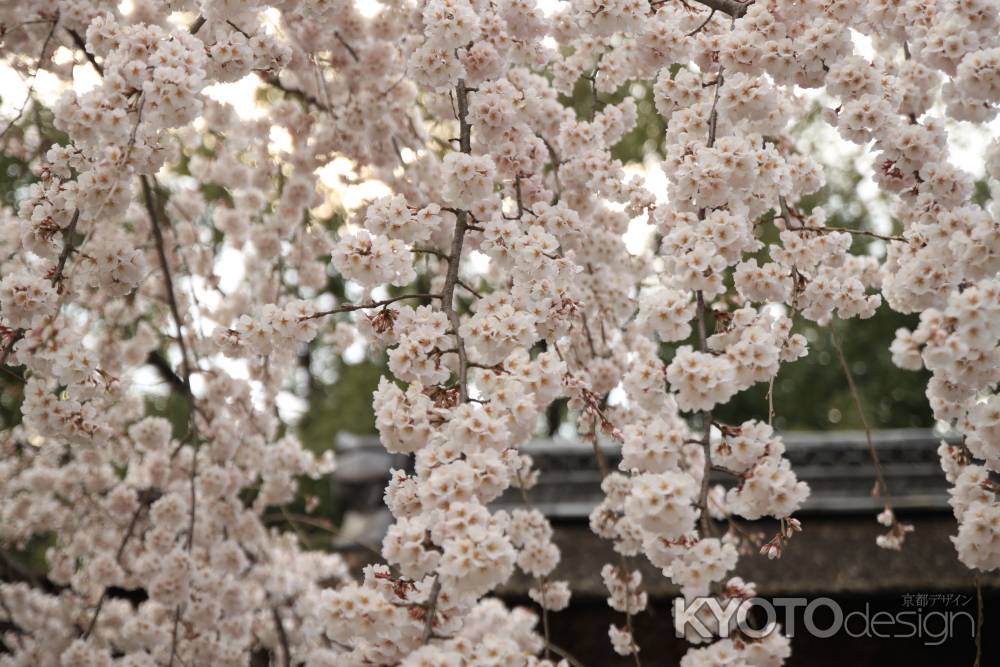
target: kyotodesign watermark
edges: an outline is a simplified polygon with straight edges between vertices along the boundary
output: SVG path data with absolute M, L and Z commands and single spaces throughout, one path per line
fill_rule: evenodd
M 826 597 L 811 599 L 803 597 L 773 598 L 731 598 L 699 597 L 688 601 L 681 597 L 674 600 L 674 628 L 677 636 L 691 639 L 693 635 L 707 640 L 739 634 L 754 639 L 766 637 L 779 628 L 788 638 L 802 632 L 817 638 L 829 638 L 839 634 L 853 638 L 916 639 L 928 646 L 936 646 L 954 638 L 975 638 L 977 621 L 974 614 L 955 605 L 944 608 L 933 608 L 908 604 L 904 595 L 904 608 L 896 610 L 872 609 L 871 603 L 865 603 L 864 608 L 845 611 L 841 603 Z M 949 599 L 960 599 L 967 596 L 953 596 Z

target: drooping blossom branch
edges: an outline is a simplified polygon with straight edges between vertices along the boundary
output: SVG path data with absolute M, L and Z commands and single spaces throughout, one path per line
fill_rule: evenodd
M 996 533 L 1000 505 L 991 475 L 1000 471 L 1000 240 L 997 204 L 977 205 L 974 177 L 948 161 L 950 122 L 985 123 L 1000 107 L 1000 22 L 978 3 L 782 3 L 775 0 L 574 0 L 548 15 L 532 2 L 437 0 L 378 6 L 375 17 L 349 3 L 115 3 L 27 1 L 0 9 L 6 61 L 28 76 L 26 103 L 4 127 L 4 154 L 29 165 L 32 182 L 0 211 L 5 249 L 0 286 L 0 361 L 22 392 L 21 421 L 0 439 L 0 550 L 50 535 L 45 576 L 0 583 L 4 651 L 12 665 L 243 665 L 263 655 L 282 665 L 477 664 L 482 655 L 504 665 L 581 664 L 552 641 L 552 625 L 572 598 L 551 524 L 529 499 L 538 475 L 527 447 L 543 417 L 565 398 L 571 426 L 592 445 L 604 495 L 589 523 L 617 554 L 600 572 L 623 623 L 608 628 L 612 648 L 639 665 L 652 650 L 634 631 L 647 601 L 634 563 L 645 558 L 690 597 L 752 599 L 756 587 L 736 576 L 740 553 L 777 557 L 802 526 L 794 516 L 808 497 L 772 425 L 775 376 L 809 351 L 797 324 L 871 317 L 881 306 L 921 316 L 915 330 L 899 330 L 890 348 L 897 366 L 932 371 L 928 394 L 934 417 L 962 434 L 964 443 L 939 450 L 958 525 L 957 556 L 975 571 L 1000 567 Z M 340 555 L 308 548 L 308 530 L 331 528 L 310 503 L 292 512 L 301 477 L 327 475 L 331 461 L 302 444 L 278 401 L 332 357 L 360 349 L 386 363 L 373 399 L 376 429 L 386 451 L 411 457 L 407 470 L 393 470 L 384 497 L 393 520 L 380 544 L 383 563 L 351 573 Z M 802 90 L 822 90 L 831 102 L 815 120 L 864 148 L 876 187 L 892 206 L 893 232 L 827 225 L 832 205 L 805 206 L 824 185 L 823 165 L 798 148 Z M 638 89 L 650 90 L 662 127 L 664 193 L 657 193 L 617 155 L 644 118 Z M 752 645 L 719 629 L 693 639 L 684 664 L 708 664 L 716 651 L 753 664 L 779 664 L 790 654 L 788 639 L 777 632 Z M 151 365 L 188 407 L 186 428 L 160 417 L 137 379 Z M 722 424 L 719 407 L 755 385 L 768 387 L 768 413 Z M 65 90 L 50 106 L 59 141 L 36 131 L 37 75 L 61 82 Z M 535 610 L 508 607 L 494 593 L 518 569 L 529 578 Z M 241 79 L 265 90 L 252 118 L 216 98 Z M 376 181 L 386 194 L 341 211 L 340 184 Z M 101 76 L 92 89 L 73 86 L 67 50 Z M 876 457 L 889 548 L 903 543 Z M 637 249 L 624 240 L 633 219 L 656 227 L 656 243 Z M 1000 179 L 1000 144 L 992 143 L 984 167 L 990 188 Z M 750 524 L 766 516 L 779 524 L 771 540 L 759 539 Z M 522 495 L 523 506 L 502 512 L 493 504 L 504 492 Z M 859 52 L 854 33 L 868 37 L 876 57 Z M 579 109 L 567 105 L 579 85 L 586 93 Z M 851 252 L 855 236 L 882 241 Z M 855 401 L 859 390 L 841 358 Z

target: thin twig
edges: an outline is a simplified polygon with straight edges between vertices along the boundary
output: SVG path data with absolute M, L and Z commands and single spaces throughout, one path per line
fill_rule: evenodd
M 196 427 L 196 407 L 191 386 L 192 368 L 182 328 L 182 320 L 176 298 L 172 276 L 166 254 L 158 207 L 154 199 L 154 192 L 149 178 L 145 175 L 140 176 L 145 207 L 150 219 L 157 251 L 157 255 L 164 278 L 167 299 L 177 332 L 177 340 L 181 351 L 182 361 L 182 379 L 184 383 L 184 393 L 189 403 L 189 416 L 190 432 L 194 434 Z M 186 550 L 191 551 L 193 546 L 196 518 L 196 505 L 197 498 L 196 485 L 198 448 L 193 448 L 192 455 L 190 481 L 190 502 L 189 523 L 186 542 Z M 177 605 L 175 609 L 169 661 L 167 667 L 172 667 L 178 651 L 178 629 L 181 613 L 181 606 Z
M 15 621 L 13 612 L 7 603 L 2 589 L 0 589 L 0 610 L 3 610 L 7 617 L 7 623 L 14 628 L 14 634 L 19 647 L 23 650 L 25 648 L 23 639 L 21 636 L 22 632 Z
M 68 260 L 74 250 L 73 237 L 77 228 L 80 216 L 80 209 L 75 209 L 69 224 L 62 232 L 63 242 L 63 248 L 59 256 L 51 279 L 53 286 L 57 286 L 62 281 L 65 267 Z
M 626 620 L 626 627 L 631 639 L 633 649 L 632 653 L 636 667 L 641 667 L 641 660 L 638 654 L 638 644 L 635 640 L 635 635 L 633 630 L 632 615 L 630 611 L 629 602 L 631 595 L 629 568 L 627 560 L 623 554 L 619 553 L 619 564 L 618 568 L 622 578 L 621 580 L 625 586 L 626 600 L 625 614 Z M 597 463 L 601 473 L 602 482 L 611 472 L 598 442 L 598 416 L 594 416 L 591 425 L 590 439 Z M 602 415 L 599 415 L 603 421 L 607 418 Z
M 695 35 L 703 30 L 713 18 L 717 10 L 714 8 L 712 8 L 707 18 L 695 29 L 687 34 L 688 38 Z
M 63 248 L 50 277 L 50 282 L 53 287 L 58 287 L 63 280 L 65 268 L 68 260 L 74 250 L 73 238 L 81 215 L 79 209 L 75 209 L 69 225 L 61 232 L 63 239 Z M 28 330 L 20 327 L 9 334 L 10 339 L 0 353 L 0 366 L 5 365 L 16 344 L 22 339 Z
M 709 479 L 709 474 L 713 466 L 711 452 L 711 428 L 713 421 L 712 410 L 702 412 L 702 433 L 701 442 L 704 458 L 704 466 L 699 495 L 698 506 L 700 510 L 700 522 L 702 537 L 710 535 L 712 531 L 711 517 L 708 508 L 708 501 L 710 488 Z M 696 293 L 697 307 L 697 324 L 699 347 L 700 351 L 705 352 L 707 348 L 706 325 L 705 320 L 706 308 L 703 294 L 699 289 Z
M 589 108 L 589 113 L 588 120 L 593 123 L 596 113 L 599 101 L 596 80 L 600 65 L 600 58 L 588 78 L 591 84 L 591 104 Z
M 145 207 L 151 222 L 159 263 L 163 273 L 167 299 L 177 332 L 177 340 L 180 348 L 182 359 L 182 378 L 187 392 L 191 393 L 191 384 L 190 380 L 192 369 L 182 327 L 182 320 L 176 298 L 172 276 L 166 254 L 164 240 L 160 224 L 159 215 L 150 181 L 146 175 L 140 177 Z
M 82 36 L 74 29 L 67 29 L 67 30 L 74 44 L 84 55 L 98 74 L 103 76 L 104 72 L 103 66 L 98 62 L 94 54 L 87 49 L 86 43 Z
M 4 137 L 22 117 L 30 102 L 33 94 L 38 73 L 40 71 L 43 59 L 58 25 L 58 14 L 52 21 L 52 25 L 44 41 L 33 71 L 30 78 L 31 82 L 28 88 L 24 101 L 16 114 L 9 122 L 5 128 L 0 134 L 0 138 Z
M 272 615 L 282 652 L 282 667 L 291 667 L 292 662 L 288 636 L 281 618 L 280 613 L 276 605 L 271 606 Z
M 296 98 L 308 105 L 315 107 L 323 111 L 329 111 L 330 107 L 309 93 L 297 88 L 293 88 L 282 83 L 277 75 L 267 72 L 256 72 L 262 81 L 274 87 L 288 95 Z
M 355 49 L 343 38 L 339 31 L 335 31 L 334 34 L 335 39 L 347 50 L 355 62 L 359 62 L 360 60 L 359 56 Z
M 468 291 L 471 294 L 478 299 L 478 298 L 482 298 L 483 295 L 478 291 L 460 279 L 457 281 L 457 285 Z
M 434 576 L 435 577 L 428 601 L 425 606 L 425 610 L 424 626 L 421 644 L 426 645 L 431 638 L 433 631 L 433 624 L 441 588 L 440 574 Z
M 447 253 L 433 248 L 425 247 L 415 247 L 410 250 L 415 253 L 433 255 L 441 259 L 447 260 L 451 258 Z
M 139 506 L 133 514 L 122 539 L 116 552 L 115 561 L 120 564 L 125 549 L 134 532 L 141 514 L 146 507 L 148 503 L 144 501 Z M 85 640 L 93 633 L 107 597 L 108 589 L 105 587 L 99 599 L 93 614 L 87 628 L 81 638 Z
M 867 230 L 841 227 L 828 227 L 807 226 L 804 225 L 788 229 L 794 231 L 807 231 L 819 233 L 828 233 L 839 232 L 879 239 L 885 241 L 891 241 L 908 242 L 905 237 L 897 235 L 885 235 Z
M 784 221 L 787 229 L 791 231 L 805 231 L 817 233 L 830 233 L 839 232 L 869 237 L 887 241 L 908 242 L 905 237 L 897 235 L 885 235 L 867 230 L 842 227 L 828 226 L 823 227 L 806 225 L 801 214 L 796 211 L 789 206 L 787 200 L 782 194 L 778 198 L 780 215 L 772 217 L 771 221 L 780 219 Z M 798 220 L 797 226 L 792 226 L 792 220 Z M 760 222 L 767 222 L 766 218 Z
M 561 162 L 553 146 L 546 138 L 536 134 L 542 141 L 548 151 L 554 180 L 555 191 L 551 205 L 557 204 L 561 198 L 562 192 L 562 188 L 560 180 L 560 168 Z
M 171 639 L 171 649 L 168 662 L 168 667 L 173 667 L 174 661 L 177 656 L 178 642 L 178 631 L 181 613 L 181 606 L 178 604 L 175 608 L 173 620 L 173 625 Z
M 880 497 L 884 498 L 886 507 L 891 509 L 891 498 L 889 490 L 884 478 L 880 459 L 875 448 L 869 423 L 865 414 L 859 392 L 838 338 L 835 332 L 831 332 L 831 341 L 845 375 L 854 404 L 863 426 L 870 455 L 876 476 Z
M 585 667 L 585 665 L 566 650 L 551 642 L 547 642 L 547 648 L 568 662 L 573 667 Z
M 331 315 L 381 307 L 406 299 L 440 299 L 442 295 L 426 293 L 420 293 L 418 294 L 406 294 L 382 300 L 359 304 L 345 304 L 329 310 L 319 312 L 300 318 L 300 322 L 319 318 Z

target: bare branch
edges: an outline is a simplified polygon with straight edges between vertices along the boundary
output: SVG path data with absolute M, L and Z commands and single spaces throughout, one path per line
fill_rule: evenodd
M 891 498 L 888 486 L 885 481 L 880 459 L 874 446 L 870 426 L 864 411 L 860 396 L 838 337 L 835 332 L 831 332 L 831 342 L 843 370 L 856 409 L 863 426 L 870 455 L 875 472 L 880 496 L 884 498 L 886 507 L 891 509 Z
M 709 535 L 712 531 L 711 517 L 708 511 L 709 483 L 709 474 L 712 468 L 711 445 L 711 427 L 714 419 L 711 410 L 702 413 L 702 433 L 701 442 L 704 454 L 704 465 L 698 503 L 700 511 L 700 524 L 702 537 Z M 720 66 L 719 70 L 714 82 L 715 91 L 709 119 L 709 129 L 706 144 L 709 148 L 713 148 L 716 137 L 720 91 L 724 80 L 724 67 Z M 705 319 L 706 315 L 706 308 L 703 292 L 699 290 L 695 292 L 697 304 L 697 323 L 699 350 L 704 353 L 708 350 Z M 698 210 L 698 218 L 704 221 L 707 211 L 703 208 Z
M 718 11 L 726 14 L 735 19 L 743 17 L 746 13 L 753 0 L 746 2 L 741 2 L 738 0 L 692 0 L 714 11 Z M 649 5 L 655 9 L 673 0 L 653 0 Z
M 196 35 L 205 24 L 207 20 L 203 15 L 199 15 L 189 28 L 189 33 L 192 35 Z
M 58 258 L 57 263 L 50 278 L 52 284 L 58 288 L 59 283 L 62 281 L 65 267 L 70 256 L 74 250 L 74 246 L 72 241 L 79 221 L 80 215 L 79 209 L 75 209 L 69 224 L 62 232 L 63 242 L 63 248 Z
M 457 283 L 463 248 L 464 237 L 468 228 L 469 212 L 461 209 L 456 211 L 456 221 L 444 284 L 441 297 L 442 309 L 448 317 L 456 338 L 457 353 L 459 358 L 458 381 L 460 399 L 463 403 L 468 400 L 468 386 L 467 382 L 468 362 L 464 341 L 459 334 L 460 318 L 454 307 L 454 294 Z M 458 109 L 457 114 L 460 126 L 460 151 L 467 154 L 471 154 L 471 125 L 467 122 L 468 108 L 468 91 L 463 80 L 459 80 L 456 91 Z
M 826 227 L 804 226 L 790 227 L 791 231 L 806 231 L 818 233 L 829 233 L 840 232 L 854 235 L 870 237 L 888 242 L 892 241 L 909 242 L 905 237 L 896 235 L 884 235 L 867 230 L 841 227 Z
M 335 31 L 334 36 L 337 40 L 348 52 L 355 62 L 361 61 L 357 52 L 342 36 L 339 31 Z
M 411 299 L 440 299 L 442 295 L 426 293 L 420 293 L 418 294 L 406 294 L 378 301 L 360 304 L 345 304 L 337 307 L 330 310 L 318 312 L 311 315 L 300 318 L 300 321 L 315 319 L 335 314 L 382 307 L 402 300 Z
M 183 323 L 176 298 L 172 276 L 165 250 L 165 246 L 158 212 L 149 178 L 145 175 L 140 176 L 144 200 L 144 204 L 150 219 L 160 267 L 163 274 L 167 300 L 176 328 L 176 337 L 182 354 L 182 378 L 186 392 L 191 396 L 191 386 L 190 377 L 192 373 L 192 368 L 185 339 L 183 333 Z
M 695 0 L 699 3 L 715 11 L 722 12 L 734 18 L 739 18 L 745 15 L 749 7 L 752 3 L 752 0 L 745 2 L 741 2 L 737 0 Z
M 429 599 L 425 607 L 424 627 L 422 638 L 422 644 L 427 644 L 432 636 L 433 630 L 433 623 L 436 613 L 437 602 L 439 598 L 441 587 L 440 575 L 438 573 L 435 577 L 430 594 Z
M 22 117 L 29 104 L 34 91 L 35 84 L 37 76 L 58 24 L 58 16 L 52 22 L 51 27 L 44 41 L 31 76 L 31 81 L 23 103 L 14 117 L 9 122 L 0 134 L 0 138 L 4 137 Z
M 56 264 L 49 277 L 51 284 L 56 288 L 62 282 L 67 261 L 74 250 L 73 239 L 80 217 L 80 211 L 76 208 L 68 226 L 61 232 L 64 245 Z M 16 344 L 22 339 L 28 330 L 22 328 L 14 330 L 9 336 L 9 340 L 0 352 L 0 366 L 5 365 Z
M 290 96 L 298 99 L 304 103 L 324 111 L 330 111 L 329 107 L 311 94 L 300 89 L 287 86 L 281 82 L 277 75 L 269 72 L 256 72 L 261 80 Z
M 117 550 L 115 557 L 115 562 L 120 563 L 126 547 L 134 532 L 143 511 L 150 503 L 155 496 L 149 494 L 140 504 L 133 514 Z M 83 640 L 89 638 L 95 628 L 108 594 L 108 589 L 104 588 L 96 606 L 88 626 L 82 636 Z
M 103 66 L 97 61 L 95 55 L 88 50 L 84 39 L 75 29 L 68 29 L 67 30 L 74 44 L 83 54 L 97 72 L 99 74 L 103 76 L 104 72 Z
M 280 645 L 282 650 L 282 667 L 291 667 L 292 662 L 288 636 L 281 618 L 280 613 L 276 605 L 271 606 L 272 615 Z
M 784 221 L 787 229 L 791 231 L 805 231 L 817 233 L 829 233 L 840 232 L 879 239 L 887 242 L 891 241 L 908 242 L 905 237 L 896 235 L 883 235 L 869 230 L 840 227 L 826 226 L 822 227 L 806 225 L 802 214 L 791 207 L 784 196 L 779 195 L 778 199 L 780 215 L 774 216 L 772 220 L 780 219 Z M 792 226 L 792 220 L 797 221 L 798 225 Z M 759 222 L 767 222 L 766 218 Z
M 689 37 L 693 36 L 702 31 L 709 23 L 715 15 L 716 11 L 715 9 L 712 9 L 707 18 L 696 28 L 687 34 L 688 38 Z

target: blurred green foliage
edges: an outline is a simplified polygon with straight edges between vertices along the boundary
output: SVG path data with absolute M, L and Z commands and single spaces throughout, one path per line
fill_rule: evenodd
M 333 443 L 338 433 L 345 432 L 357 434 L 374 433 L 374 414 L 372 406 L 372 395 L 384 370 L 383 364 L 369 358 L 359 363 L 349 364 L 341 360 L 335 360 L 335 380 L 330 383 L 317 383 L 309 395 L 308 408 L 299 426 L 299 433 L 305 443 Z

